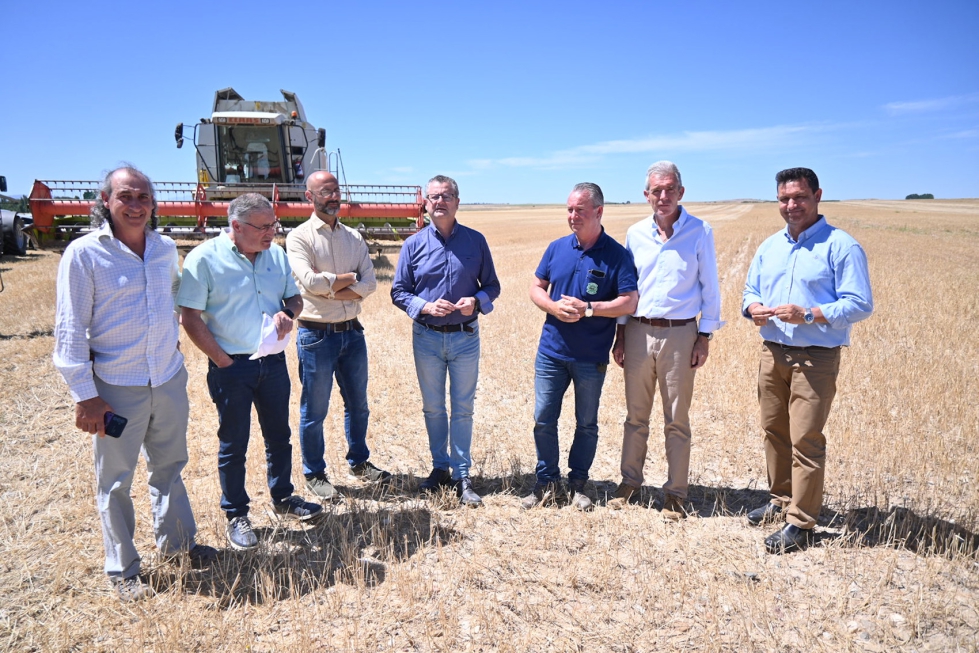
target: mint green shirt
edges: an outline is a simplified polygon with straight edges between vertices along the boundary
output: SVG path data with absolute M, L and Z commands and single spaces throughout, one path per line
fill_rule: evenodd
M 177 305 L 202 311 L 202 318 L 219 345 L 229 355 L 255 353 L 259 345 L 264 314 L 273 315 L 281 310 L 284 300 L 299 294 L 285 252 L 280 246 L 273 243 L 269 250 L 258 252 L 254 265 L 236 247 L 226 231 L 219 236 L 203 243 L 192 250 L 185 258 L 179 291 L 176 300 Z

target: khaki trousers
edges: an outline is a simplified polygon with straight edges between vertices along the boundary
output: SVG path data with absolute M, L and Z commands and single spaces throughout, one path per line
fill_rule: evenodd
M 841 355 L 840 348 L 820 348 L 784 349 L 778 344 L 765 342 L 762 348 L 758 382 L 758 391 L 762 426 L 765 433 L 765 450 L 772 503 L 784 508 L 788 523 L 807 529 L 814 528 L 822 505 L 826 448 L 826 439 L 823 432 L 835 394 Z
M 682 499 L 687 498 L 691 435 L 689 416 L 696 370 L 691 368 L 691 353 L 697 338 L 697 325 L 695 321 L 679 327 L 654 327 L 630 318 L 625 327 L 624 373 L 627 416 L 624 429 L 621 470 L 624 483 L 637 488 L 643 485 L 643 468 L 646 457 L 650 415 L 658 381 L 663 405 L 665 445 L 668 468 L 668 478 L 663 488 L 666 493 Z

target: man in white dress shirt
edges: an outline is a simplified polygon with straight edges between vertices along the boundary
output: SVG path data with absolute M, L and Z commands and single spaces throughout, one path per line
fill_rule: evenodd
M 187 375 L 178 346 L 179 329 L 173 298 L 179 279 L 176 247 L 172 240 L 154 232 L 156 203 L 150 179 L 128 165 L 108 174 L 92 212 L 93 231 L 69 244 L 58 268 L 54 363 L 65 379 L 75 402 L 76 427 L 93 435 L 97 508 L 100 513 L 105 554 L 104 568 L 123 602 L 152 596 L 154 592 L 139 575 L 141 560 L 134 543 L 135 518 L 130 489 L 141 448 L 145 457 L 156 544 L 164 556 L 188 550 L 193 564 L 207 562 L 217 557 L 214 548 L 195 544 L 196 524 L 180 474 L 188 459 L 186 436 L 189 407 L 186 389 Z M 128 420 L 120 435 L 106 437 L 106 415 L 112 412 Z
M 626 503 L 643 484 L 643 468 L 646 456 L 650 414 L 658 381 L 663 405 L 665 443 L 668 471 L 662 515 L 669 520 L 680 520 L 686 515 L 691 434 L 689 415 L 696 371 L 707 361 L 712 334 L 724 324 L 720 319 L 720 299 L 713 234 L 709 224 L 689 214 L 679 203 L 684 193 L 679 170 L 670 161 L 659 161 L 648 168 L 644 194 L 655 213 L 628 229 L 625 246 L 634 257 L 639 279 L 639 302 L 635 315 L 619 318 L 613 352 L 614 361 L 624 368 L 627 417 L 625 422 L 621 466 L 622 480 L 610 504 L 614 507 Z

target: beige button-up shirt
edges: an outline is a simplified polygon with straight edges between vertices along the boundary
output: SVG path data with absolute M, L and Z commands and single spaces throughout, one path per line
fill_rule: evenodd
M 369 251 L 361 234 L 337 221 L 335 228 L 331 228 L 314 213 L 310 219 L 293 230 L 287 237 L 287 253 L 293 273 L 303 299 L 303 310 L 299 318 L 317 322 L 331 323 L 347 321 L 360 315 L 362 300 L 375 291 L 377 285 Z M 358 281 L 346 287 L 359 295 L 360 299 L 339 300 L 335 298 L 332 286 L 338 274 L 357 272 Z

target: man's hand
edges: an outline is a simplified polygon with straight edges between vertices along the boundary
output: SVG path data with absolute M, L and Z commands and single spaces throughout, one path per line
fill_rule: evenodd
M 769 318 L 775 317 L 775 311 L 772 309 L 760 303 L 756 302 L 748 306 L 748 312 L 752 317 L 753 321 L 756 326 L 765 326 L 768 322 Z
M 562 295 L 560 300 L 553 303 L 552 314 L 558 319 L 563 322 L 570 323 L 576 322 L 583 317 L 586 306 L 585 302 L 573 297 Z
M 783 322 L 791 324 L 803 324 L 806 309 L 800 306 L 791 304 L 784 304 L 772 309 L 774 316 Z
M 273 320 L 277 333 L 277 339 L 280 340 L 284 339 L 294 329 L 294 320 L 280 310 L 273 316 Z
M 614 361 L 620 368 L 624 366 L 624 349 L 625 345 L 624 341 L 624 337 L 617 337 L 612 348 L 612 356 Z
M 473 297 L 464 297 L 454 304 L 455 309 L 460 311 L 465 316 L 469 316 L 473 314 L 476 304 L 476 299 Z
M 694 344 L 691 355 L 691 368 L 696 369 L 703 366 L 707 359 L 709 354 L 709 343 L 708 338 L 698 335 Z
M 456 305 L 443 298 L 435 301 L 426 303 L 421 312 L 423 314 L 427 314 L 436 317 L 443 317 L 458 309 Z
M 99 437 L 104 437 L 105 412 L 114 412 L 112 408 L 104 400 L 99 397 L 95 397 L 90 399 L 76 403 L 76 427 L 88 433 L 93 434 L 97 433 Z

